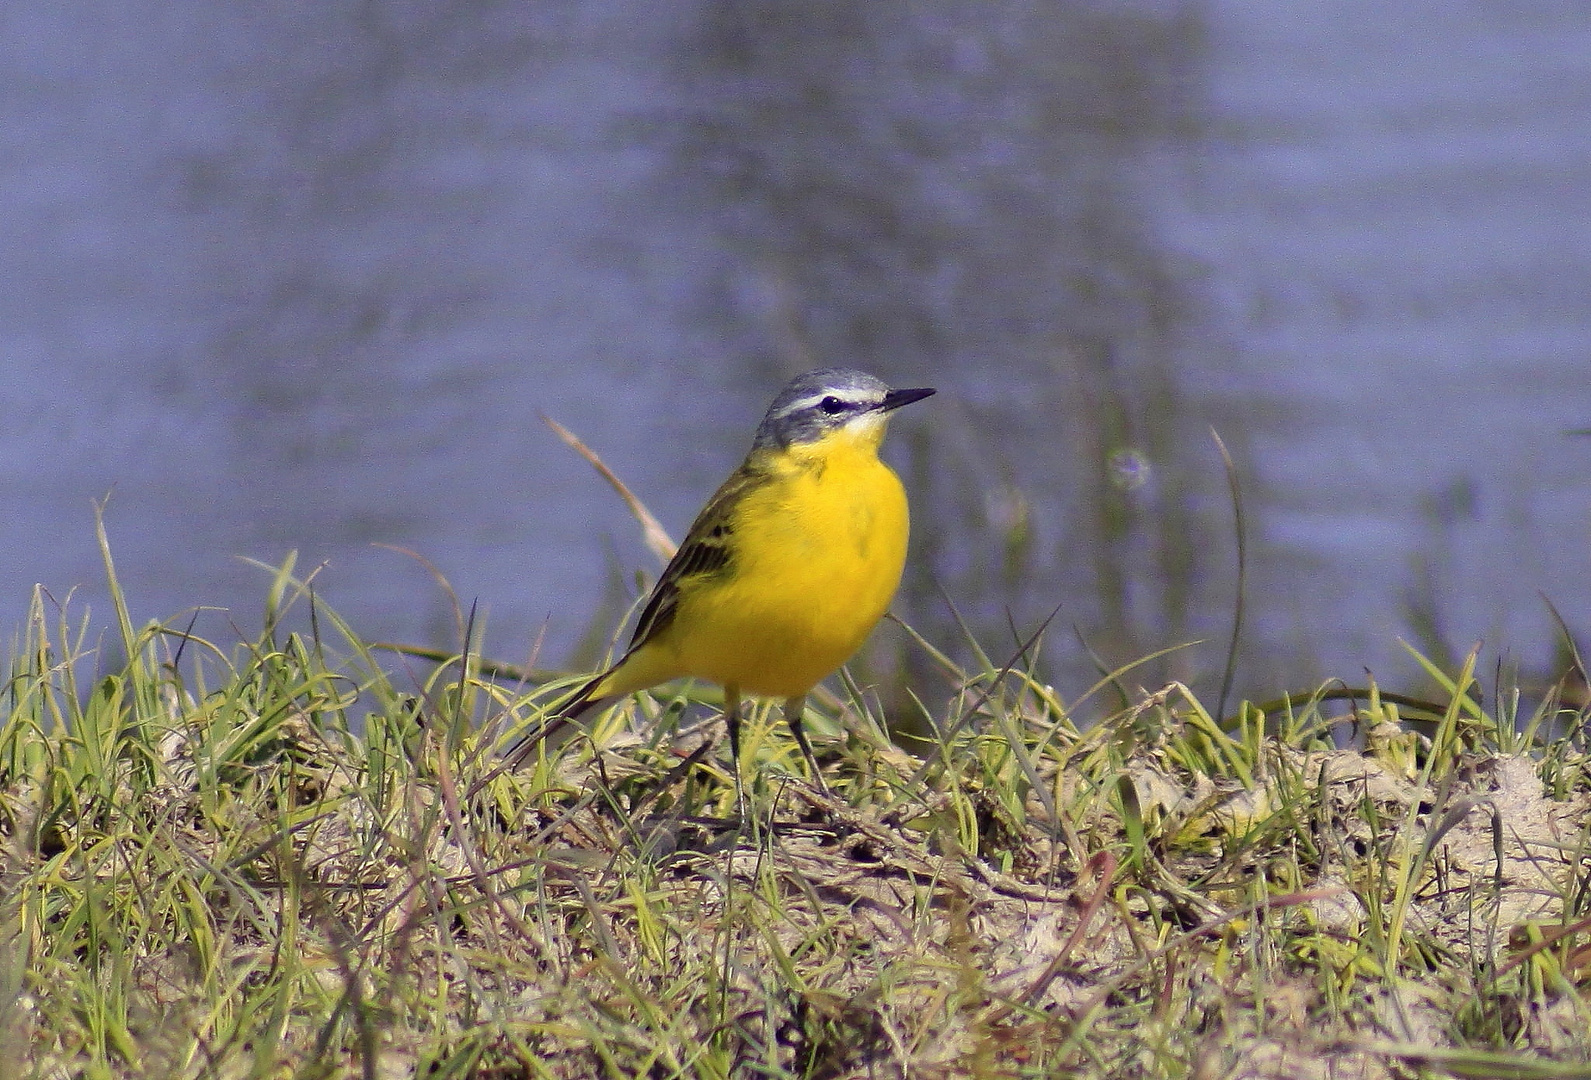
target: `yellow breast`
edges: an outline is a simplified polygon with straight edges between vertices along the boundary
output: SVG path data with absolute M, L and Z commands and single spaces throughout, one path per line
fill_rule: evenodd
M 683 674 L 739 686 L 749 693 L 786 697 L 802 694 L 851 657 L 886 610 L 900 581 L 908 539 L 908 505 L 898 477 L 876 457 L 877 438 L 857 437 L 841 432 L 825 440 L 784 450 L 765 464 L 771 478 L 747 494 L 733 514 L 734 560 L 731 572 L 682 594 L 670 644 Z

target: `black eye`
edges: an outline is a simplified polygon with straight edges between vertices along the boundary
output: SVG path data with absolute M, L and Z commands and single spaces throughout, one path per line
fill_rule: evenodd
M 819 403 L 820 410 L 826 414 L 831 415 L 835 415 L 845 410 L 845 403 L 838 398 L 833 396 L 826 396 Z

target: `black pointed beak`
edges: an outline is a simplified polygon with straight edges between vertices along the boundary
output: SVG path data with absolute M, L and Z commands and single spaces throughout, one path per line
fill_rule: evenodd
M 893 389 L 888 391 L 883 400 L 878 406 L 878 411 L 887 412 L 930 396 L 937 392 L 935 388 L 910 388 L 908 389 Z

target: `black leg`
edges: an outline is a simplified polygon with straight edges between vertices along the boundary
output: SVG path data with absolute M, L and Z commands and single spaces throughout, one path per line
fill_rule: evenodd
M 740 694 L 738 686 L 726 685 L 724 689 L 724 703 L 723 708 L 730 746 L 732 766 L 738 776 L 740 756 Z
M 831 795 L 806 736 L 802 720 L 805 703 L 805 695 L 799 695 L 786 699 L 784 705 L 784 713 L 786 721 L 808 766 L 813 782 L 826 795 Z
M 741 699 L 739 687 L 732 684 L 724 686 L 724 714 L 730 747 L 731 766 L 736 785 L 737 807 L 744 821 L 746 814 L 745 795 L 740 766 L 740 705 Z

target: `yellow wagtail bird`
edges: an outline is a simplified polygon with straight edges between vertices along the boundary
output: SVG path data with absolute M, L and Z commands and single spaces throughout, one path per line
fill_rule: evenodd
M 829 368 L 798 375 L 776 397 L 759 426 L 747 458 L 709 500 L 648 597 L 626 652 L 616 663 L 586 683 L 533 742 L 603 702 L 673 679 L 691 676 L 722 685 L 733 766 L 738 777 L 740 693 L 784 698 L 784 715 L 818 786 L 826 788 L 801 725 L 806 693 L 854 654 L 888 607 L 903 571 L 908 537 L 908 505 L 900 480 L 877 456 L 891 411 L 935 393 L 931 388 L 895 389 L 860 371 Z

